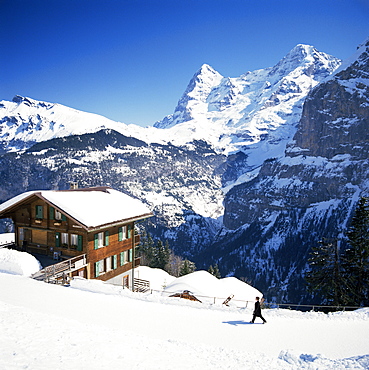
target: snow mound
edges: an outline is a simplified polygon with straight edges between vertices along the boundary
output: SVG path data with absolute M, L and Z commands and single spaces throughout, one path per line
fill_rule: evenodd
M 173 282 L 176 278 L 165 271 L 161 269 L 157 268 L 151 268 L 147 266 L 139 266 L 135 271 L 135 277 L 141 279 L 150 281 L 150 289 L 155 290 L 162 291 L 167 285 Z
M 14 243 L 15 241 L 15 234 L 13 233 L 3 233 L 1 234 L 0 235 L 0 245 L 2 245 L 10 243 Z
M 39 261 L 35 257 L 30 254 L 25 252 L 21 252 L 4 248 L 0 249 L 0 271 L 13 274 L 29 276 L 41 269 L 41 265 Z
M 118 286 L 104 282 L 104 281 L 93 279 L 89 280 L 78 276 L 75 276 L 70 282 L 70 287 L 84 291 L 95 293 L 110 295 L 116 295 L 121 294 L 122 286 Z
M 263 296 L 261 292 L 247 284 L 233 277 L 218 279 L 206 271 L 200 270 L 202 271 L 196 271 L 190 274 L 180 277 L 176 279 L 164 289 L 164 295 L 169 295 L 182 292 L 186 290 L 190 291 L 195 296 L 202 301 L 211 301 L 220 300 L 224 301 L 228 297 L 233 295 L 233 301 L 249 301 L 254 302 L 256 296 L 262 297 Z

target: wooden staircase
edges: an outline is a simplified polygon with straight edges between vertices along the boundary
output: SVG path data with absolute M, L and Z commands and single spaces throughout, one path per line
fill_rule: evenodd
M 33 279 L 49 283 L 60 284 L 65 284 L 68 275 L 74 271 L 79 270 L 87 265 L 86 257 L 86 253 L 55 264 L 48 266 L 32 275 L 31 276 Z

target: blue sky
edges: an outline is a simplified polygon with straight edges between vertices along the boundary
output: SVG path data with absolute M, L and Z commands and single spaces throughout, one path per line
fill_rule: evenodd
M 99 114 L 118 121 L 146 126 L 172 113 L 192 76 L 206 62 L 224 76 L 236 77 L 248 71 L 272 66 L 297 44 L 302 43 L 313 45 L 319 50 L 343 59 L 354 53 L 357 46 L 369 36 L 369 0 L 257 0 L 42 0 L 0 0 L 0 100 L 10 100 L 17 94 L 40 100 L 59 103 L 81 110 Z

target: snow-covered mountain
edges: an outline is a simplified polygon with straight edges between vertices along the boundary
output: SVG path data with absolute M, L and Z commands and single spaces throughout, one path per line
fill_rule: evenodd
M 205 140 L 218 150 L 226 154 L 242 151 L 246 153 L 249 170 L 261 165 L 265 159 L 283 155 L 286 143 L 293 137 L 302 112 L 303 103 L 309 91 L 333 72 L 341 64 L 339 59 L 318 51 L 312 46 L 299 44 L 295 47 L 278 63 L 274 67 L 248 72 L 237 78 L 224 77 L 207 65 L 203 65 L 193 77 L 178 104 L 173 115 L 165 117 L 162 121 L 156 123 L 155 127 L 168 129 L 173 138 L 172 143 L 182 144 L 181 137 L 187 136 L 186 132 L 191 132 L 194 139 Z
M 253 276 L 254 282 L 269 288 L 269 293 L 291 299 L 301 297 L 304 287 L 302 278 L 311 246 L 315 246 L 322 237 L 338 239 L 343 247 L 345 241 L 344 236 L 349 224 L 350 218 L 360 196 L 369 195 L 369 38 L 359 49 L 354 58 L 342 68 L 310 92 L 305 102 L 301 119 L 294 137 L 290 142 L 283 157 L 264 162 L 257 176 L 251 180 L 232 188 L 225 198 L 224 226 L 229 229 L 212 246 L 212 250 L 216 250 L 212 257 L 222 266 L 227 265 L 226 271 L 232 271 L 238 276 Z
M 175 145 L 183 145 L 194 140 L 204 140 L 218 150 L 226 154 L 240 150 L 248 150 L 248 156 L 252 157 L 251 153 L 255 153 L 255 145 L 264 140 L 264 150 L 273 155 L 273 151 L 283 152 L 285 141 L 290 138 L 301 115 L 302 104 L 309 91 L 338 67 L 340 63 L 338 59 L 317 51 L 314 47 L 306 45 L 298 45 L 273 67 L 246 73 L 238 78 L 223 77 L 208 65 L 203 65 L 193 77 L 178 104 L 173 115 L 165 117 L 162 121 L 155 124 L 155 128 L 166 128 L 165 134 L 160 130 L 152 128 L 142 128 L 113 121 L 98 115 L 79 111 L 57 104 L 36 101 L 30 98 L 15 96 L 12 102 L 0 101 L 0 143 L 4 151 L 15 150 L 28 147 L 34 143 L 54 138 L 95 132 L 107 128 L 148 142 L 165 143 L 170 142 Z M 249 158 L 250 164 L 260 164 L 260 156 L 256 154 L 254 160 Z
M 34 100 L 28 97 L 24 97 L 17 95 L 10 101 L 0 101 L 0 153 L 12 151 L 17 151 L 29 148 L 34 144 L 56 138 L 65 137 L 73 135 L 79 135 L 98 132 L 102 129 L 111 129 L 126 135 L 140 138 L 148 142 L 167 142 L 155 134 L 158 130 L 154 128 L 144 128 L 133 124 L 127 125 L 123 123 L 114 121 L 102 116 L 77 110 L 58 104 Z
M 305 288 L 301 279 L 309 250 L 322 236 L 335 237 L 337 231 L 342 235 L 359 195 L 368 190 L 368 64 L 368 41 L 338 69 L 340 61 L 306 45 L 298 45 L 273 67 L 246 73 L 238 78 L 226 78 L 207 65 L 202 66 L 190 82 L 172 115 L 148 128 L 114 122 L 98 116 L 76 111 L 66 107 L 18 97 L 12 102 L 0 102 L 0 141 L 3 153 L 0 157 L 0 202 L 24 191 L 36 189 L 64 189 L 70 181 L 78 181 L 81 186 L 108 185 L 143 199 L 154 210 L 156 217 L 147 227 L 154 236 L 168 241 L 175 252 L 191 259 L 202 269 L 217 262 L 222 273 L 250 279 L 269 295 L 273 294 L 281 299 L 302 300 Z
M 0 143 L 2 152 L 11 151 L 15 151 L 29 147 L 35 143 L 52 139 L 56 137 L 63 137 L 73 135 L 77 135 L 95 131 L 105 128 L 125 129 L 125 125 L 110 120 L 104 117 L 98 115 L 80 111 L 57 104 L 37 101 L 33 99 L 19 96 L 15 96 L 11 102 L 5 101 L 0 101 Z

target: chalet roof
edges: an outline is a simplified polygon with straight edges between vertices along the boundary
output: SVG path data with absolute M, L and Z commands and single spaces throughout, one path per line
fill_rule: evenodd
M 8 210 L 30 197 L 37 196 L 61 211 L 89 229 L 120 222 L 121 221 L 129 221 L 141 219 L 149 217 L 153 215 L 151 211 L 141 201 L 109 187 L 97 187 L 93 188 L 66 190 L 47 190 L 31 191 L 23 193 L 5 202 L 0 205 L 0 216 Z

